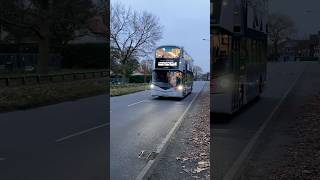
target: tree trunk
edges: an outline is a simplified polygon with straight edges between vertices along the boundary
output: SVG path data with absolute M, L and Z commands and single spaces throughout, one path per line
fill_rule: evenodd
M 144 70 L 144 83 L 148 82 L 147 81 L 146 74 L 147 72 L 146 71 L 147 65 L 145 65 Z
M 38 69 L 38 74 L 48 74 L 49 50 L 49 42 L 48 38 L 42 38 L 44 39 L 40 39 L 39 43 L 39 47 L 38 62 L 37 61 L 38 65 L 37 71 Z
M 122 83 L 127 83 L 127 77 L 126 68 L 123 68 L 122 73 Z
M 38 47 L 39 51 L 38 55 L 37 70 L 38 74 L 48 74 L 49 67 L 49 53 L 50 49 L 49 36 L 49 25 L 45 22 L 41 25 L 40 29 L 41 28 L 40 32 L 42 32 L 43 37 L 39 38 L 39 43 Z

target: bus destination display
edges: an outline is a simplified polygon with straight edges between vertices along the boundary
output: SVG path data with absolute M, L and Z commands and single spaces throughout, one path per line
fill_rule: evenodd
M 156 62 L 156 68 L 160 68 L 173 69 L 177 69 L 179 67 L 178 64 L 179 61 L 178 60 L 168 59 L 157 59 Z

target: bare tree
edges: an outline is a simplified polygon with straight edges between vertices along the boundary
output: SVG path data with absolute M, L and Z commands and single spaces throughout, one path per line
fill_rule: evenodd
M 38 43 L 39 51 L 37 71 L 41 74 L 48 74 L 48 66 L 50 46 L 53 43 L 62 44 L 81 36 L 85 35 L 88 31 L 87 30 L 88 20 L 94 16 L 95 12 L 93 12 L 94 6 L 91 0 L 66 0 L 62 1 L 44 0 L 1 0 L 0 5 L 0 23 L 7 26 L 19 28 L 27 30 L 34 36 Z
M 147 75 L 150 75 L 152 72 L 152 67 L 153 61 L 151 60 L 142 60 L 140 63 L 140 67 L 141 71 L 144 75 L 144 83 L 147 83 Z
M 274 57 L 278 57 L 279 53 L 279 44 L 295 32 L 295 27 L 294 23 L 290 18 L 290 17 L 280 14 L 271 14 L 269 17 L 269 23 L 268 21 L 269 29 L 269 38 L 272 44 L 272 53 Z
M 91 32 L 96 35 L 100 36 L 104 38 L 107 38 L 106 40 L 110 39 L 106 37 L 109 35 L 110 20 L 109 15 L 110 17 L 110 2 L 106 0 L 104 0 L 98 2 L 96 8 L 97 15 L 94 19 L 93 29 Z
M 150 13 L 146 12 L 141 12 L 135 11 L 120 4 L 114 4 L 111 6 L 110 29 L 110 39 L 111 47 L 117 51 L 117 56 L 112 55 L 111 57 L 117 57 L 117 61 L 123 66 L 122 71 L 122 75 L 127 78 L 131 73 L 125 68 L 131 68 L 127 65 L 132 63 L 130 61 L 147 55 L 151 51 L 153 50 L 156 44 L 162 37 L 162 31 L 163 27 L 159 25 L 159 19 L 154 15 Z
M 193 68 L 194 77 L 197 79 L 199 75 L 200 76 L 203 72 L 203 71 L 201 67 L 197 65 L 196 64 Z

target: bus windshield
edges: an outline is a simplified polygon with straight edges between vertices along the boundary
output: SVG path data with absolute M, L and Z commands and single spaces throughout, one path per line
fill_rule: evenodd
M 181 84 L 182 84 L 183 73 L 179 71 L 171 71 L 155 70 L 152 75 L 153 81 L 152 79 L 153 84 L 154 84 L 161 87 L 167 86 L 171 87 L 175 87 Z
M 169 47 L 162 47 L 157 49 L 156 52 L 156 58 L 158 58 L 173 59 L 180 58 L 181 53 L 181 49 L 177 47 L 173 47 L 167 46 Z

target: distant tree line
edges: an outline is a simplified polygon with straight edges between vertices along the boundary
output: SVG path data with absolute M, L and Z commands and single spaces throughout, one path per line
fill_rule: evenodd
M 269 41 L 269 47 L 272 47 L 269 51 L 269 58 L 277 60 L 280 54 L 279 53 L 279 44 L 286 40 L 289 37 L 296 31 L 294 22 L 291 18 L 285 15 L 281 14 L 270 14 L 268 18 L 269 34 L 268 33 Z
M 102 17 L 103 25 L 108 23 L 108 9 L 108 5 L 107 1 L 102 1 L 98 4 L 94 4 L 92 0 L 66 0 L 62 1 L 46 0 L 0 0 L 0 23 L 4 30 L 9 33 L 8 39 L 19 45 L 25 41 L 37 42 L 38 57 L 37 70 L 39 74 L 48 74 L 48 64 L 49 54 L 52 49 L 61 51 L 67 47 L 72 40 L 92 34 L 97 36 L 106 37 L 108 29 L 108 25 L 100 26 L 91 23 L 93 19 L 98 16 Z M 105 59 L 106 63 L 107 65 L 107 59 Z

